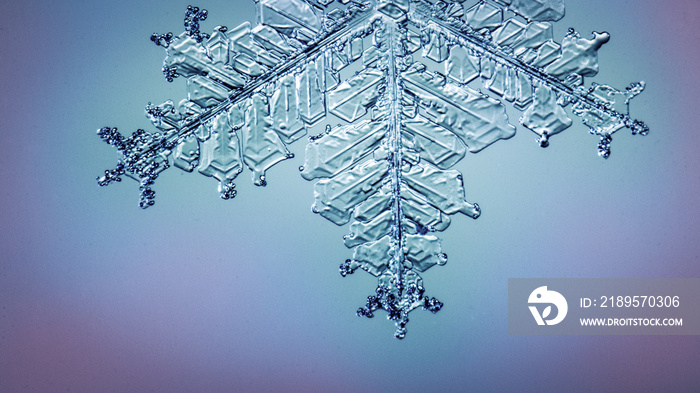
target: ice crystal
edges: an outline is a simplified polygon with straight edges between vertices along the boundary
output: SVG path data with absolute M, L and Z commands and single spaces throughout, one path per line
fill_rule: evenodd
M 325 131 L 309 138 L 301 177 L 315 181 L 313 211 L 339 226 L 352 223 L 344 244 L 354 252 L 339 268 L 343 277 L 360 268 L 379 278 L 376 291 L 356 313 L 370 318 L 381 308 L 396 325 L 396 338 L 404 338 L 409 313 L 419 307 L 436 313 L 444 304 L 426 294 L 420 274 L 448 260 L 435 233 L 447 229 L 452 214 L 460 213 L 476 219 L 481 213 L 478 204 L 466 202 L 462 174 L 451 168 L 469 152 L 476 153 L 499 140 L 513 137 L 515 129 L 506 116 L 505 103 L 522 112 L 520 123 L 538 135 L 537 142 L 545 148 L 553 137 L 573 124 L 564 107 L 572 103 L 571 111 L 599 138 L 598 155 L 608 158 L 613 133 L 626 127 L 634 134 L 647 134 L 647 126 L 629 116 L 629 100 L 643 90 L 644 82 L 635 83 L 623 91 L 604 85 L 584 86 L 584 78 L 598 73 L 598 51 L 609 39 L 609 34 L 595 32 L 588 40 L 571 28 L 560 44 L 554 41 L 551 23 L 564 17 L 563 0 L 483 0 L 475 4 L 419 0 L 257 0 L 258 24 L 244 23 L 232 29 L 218 25 L 211 34 L 201 33 L 199 23 L 207 19 L 208 11 L 191 6 L 186 9 L 185 31 L 179 35 L 154 33 L 150 40 L 167 51 L 162 70 L 167 81 L 185 77 L 188 97 L 176 105 L 171 101 L 145 107 L 147 116 L 159 131 L 151 133 L 140 129 L 127 138 L 109 126 L 99 129 L 98 135 L 123 155 L 116 167 L 97 180 L 103 186 L 127 176 L 140 182 L 140 207 L 153 206 L 155 194 L 151 187 L 160 173 L 172 166 L 218 179 L 220 196 L 228 200 L 236 195 L 234 180 L 247 166 L 255 184 L 264 187 L 266 170 L 293 156 L 286 147 L 319 127 Z M 614 103 L 623 98 L 626 111 L 618 111 Z

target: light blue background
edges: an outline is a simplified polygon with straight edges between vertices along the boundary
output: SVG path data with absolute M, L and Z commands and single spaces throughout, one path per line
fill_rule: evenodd
M 239 195 L 232 201 L 219 200 L 214 179 L 170 169 L 156 181 L 156 207 L 139 210 L 137 183 L 129 181 L 98 189 L 94 178 L 115 165 L 117 154 L 94 134 L 100 126 L 116 126 L 126 135 L 138 128 L 153 129 L 143 115 L 143 106 L 170 98 L 177 102 L 185 95 L 183 79 L 168 85 L 160 70 L 164 53 L 148 40 L 151 32 L 181 32 L 186 1 L 60 2 L 30 0 L 2 5 L 0 38 L 0 392 L 223 392 L 256 391 L 362 392 L 371 391 L 697 391 L 700 387 L 700 336 L 509 336 L 507 332 L 507 279 L 515 277 L 700 277 L 700 229 L 700 117 L 697 111 L 700 3 L 689 0 L 618 0 L 568 1 L 566 18 L 557 24 L 557 40 L 573 25 L 586 38 L 592 30 L 608 30 L 613 39 L 600 50 L 601 73 L 594 80 L 621 88 L 643 79 L 648 89 L 632 102 L 632 114 L 650 125 L 649 136 L 630 136 L 625 130 L 615 135 L 611 159 L 596 157 L 596 140 L 575 117 L 573 127 L 552 139 L 549 149 L 538 148 L 533 134 L 518 126 L 518 134 L 460 162 L 469 200 L 482 206 L 482 218 L 457 217 L 441 237 L 450 262 L 424 274 L 426 290 L 446 304 L 440 313 L 412 312 L 406 340 L 393 339 L 393 325 L 381 314 L 369 321 L 353 314 L 375 287 L 375 279 L 361 272 L 341 279 L 337 266 L 351 254 L 341 243 L 348 227 L 337 227 L 310 212 L 312 185 L 297 174 L 303 155 L 303 142 L 292 147 L 298 158 L 270 170 L 266 189 L 252 186 L 244 172 L 237 181 Z M 254 18 L 253 3 L 216 1 L 195 3 L 211 12 L 201 29 L 207 33 L 220 24 L 232 27 Z M 517 113 L 510 112 L 512 123 L 517 125 Z

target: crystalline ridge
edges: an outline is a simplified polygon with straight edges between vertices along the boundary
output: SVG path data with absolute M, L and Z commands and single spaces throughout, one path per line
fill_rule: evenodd
M 381 0 L 362 2 L 340 0 L 258 0 L 258 24 L 246 22 L 233 29 L 218 25 L 211 34 L 200 32 L 200 22 L 207 20 L 208 11 L 188 6 L 183 34 L 154 34 L 150 40 L 167 50 L 162 72 L 168 82 L 180 77 L 186 79 L 187 95 L 177 106 L 171 101 L 146 107 L 147 116 L 159 131 L 151 133 L 140 129 L 127 138 L 111 127 L 98 129 L 98 135 L 122 154 L 117 166 L 98 179 L 100 186 L 119 180 L 125 175 L 140 182 L 140 207 L 153 206 L 155 194 L 151 187 L 160 173 L 172 166 L 218 179 L 220 196 L 226 200 L 236 195 L 234 180 L 247 166 L 255 184 L 264 187 L 266 170 L 293 156 L 286 147 L 311 132 L 300 176 L 315 183 L 312 210 L 337 225 L 349 224 L 350 232 L 343 240 L 352 251 L 352 257 L 339 266 L 343 277 L 359 268 L 379 278 L 377 290 L 356 313 L 370 318 L 381 308 L 396 325 L 396 338 L 404 338 L 409 313 L 418 307 L 437 313 L 444 304 L 426 294 L 420 274 L 448 260 L 435 233 L 446 229 L 456 212 L 476 219 L 480 214 L 479 205 L 466 201 L 462 174 L 451 168 L 468 153 L 477 153 L 498 140 L 511 138 L 515 132 L 504 110 L 507 103 L 523 113 L 519 123 L 537 134 L 540 145 L 546 148 L 550 138 L 573 124 L 563 107 L 572 104 L 572 111 L 599 139 L 598 154 L 608 158 L 613 133 L 627 127 L 634 134 L 647 134 L 647 125 L 614 108 L 617 100 L 623 98 L 625 105 L 645 88 L 643 82 L 630 85 L 624 92 L 603 84 L 584 87 L 584 79 L 598 72 L 598 50 L 609 38 L 608 33 L 595 33 L 587 40 L 571 29 L 561 44 L 553 41 L 551 23 L 564 17 L 563 0 L 487 0 L 474 4 L 419 0 Z

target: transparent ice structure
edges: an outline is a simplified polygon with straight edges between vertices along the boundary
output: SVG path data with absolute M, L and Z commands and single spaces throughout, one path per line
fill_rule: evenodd
M 301 177 L 314 183 L 313 212 L 338 225 L 349 225 L 349 234 L 342 239 L 353 255 L 339 266 L 343 277 L 360 268 L 378 278 L 377 290 L 356 313 L 370 318 L 381 308 L 396 325 L 395 337 L 404 338 L 409 313 L 418 307 L 436 313 L 444 304 L 426 293 L 421 274 L 435 265 L 445 265 L 447 257 L 436 234 L 446 229 L 457 212 L 476 219 L 480 214 L 479 205 L 466 201 L 462 174 L 452 168 L 469 152 L 475 153 L 516 133 L 505 112 L 506 104 L 521 112 L 520 124 L 534 132 L 541 147 L 548 146 L 550 138 L 571 126 L 572 120 L 564 109 L 567 105 L 599 139 L 598 155 L 608 158 L 613 134 L 624 127 L 642 136 L 649 131 L 644 123 L 629 117 L 629 101 L 644 89 L 644 82 L 634 83 L 622 91 L 602 84 L 584 85 L 584 80 L 598 72 L 597 52 L 609 39 L 609 34 L 595 32 L 588 39 L 571 29 L 561 42 L 554 41 L 551 23 L 564 17 L 563 0 L 492 0 L 463 2 L 415 0 L 257 0 L 258 24 L 244 23 L 232 29 L 218 25 L 211 34 L 200 31 L 200 23 L 209 17 L 206 10 L 188 6 L 183 34 L 154 34 L 150 39 L 166 51 L 163 70 L 166 80 L 186 79 L 187 99 L 146 106 L 146 113 L 157 132 L 138 130 L 127 138 L 109 126 L 99 129 L 98 135 L 122 154 L 116 166 L 97 180 L 103 186 L 127 176 L 140 182 L 140 206 L 144 209 L 154 204 L 153 183 L 161 172 L 173 166 L 217 179 L 221 198 L 228 199 L 236 195 L 234 180 L 247 167 L 256 186 L 266 185 L 265 171 L 293 156 L 286 147 L 300 140 L 308 141 Z

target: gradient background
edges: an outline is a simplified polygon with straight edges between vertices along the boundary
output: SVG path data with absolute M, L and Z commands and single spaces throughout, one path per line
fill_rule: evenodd
M 450 262 L 423 275 L 427 292 L 446 303 L 441 313 L 413 312 L 405 341 L 393 339 L 394 326 L 381 315 L 369 321 L 353 314 L 375 287 L 375 278 L 362 272 L 342 279 L 337 266 L 352 254 L 341 244 L 348 227 L 339 227 L 311 213 L 312 185 L 298 175 L 304 143 L 291 146 L 297 157 L 270 170 L 266 189 L 253 187 L 243 173 L 236 182 L 240 194 L 232 201 L 219 200 L 214 179 L 170 169 L 156 181 L 157 204 L 145 212 L 137 207 L 138 185 L 129 180 L 100 189 L 94 179 L 116 163 L 117 153 L 94 134 L 100 126 L 116 126 L 126 135 L 138 128 L 153 129 L 142 113 L 146 104 L 185 97 L 184 80 L 166 84 L 160 69 L 164 53 L 148 40 L 151 32 L 181 32 L 185 1 L 43 1 L 29 0 L 2 5 L 0 28 L 0 340 L 0 392 L 219 392 L 266 391 L 351 392 L 382 391 L 700 391 L 700 336 L 509 336 L 507 332 L 507 279 L 514 277 L 700 277 L 700 226 L 699 39 L 700 1 L 621 0 L 567 1 L 567 17 L 556 25 L 559 40 L 571 25 L 588 38 L 591 30 L 608 30 L 613 39 L 600 50 L 601 73 L 594 80 L 621 88 L 643 79 L 649 88 L 632 102 L 632 115 L 647 122 L 652 132 L 645 137 L 616 133 L 610 160 L 596 157 L 596 140 L 575 117 L 573 127 L 552 139 L 549 149 L 538 148 L 532 133 L 518 126 L 518 134 L 462 161 L 457 167 L 464 175 L 468 200 L 480 203 L 484 214 L 476 221 L 459 216 L 441 237 Z M 254 18 L 253 1 L 202 1 L 195 4 L 211 12 L 201 29 L 208 33 L 219 23 L 231 27 Z

